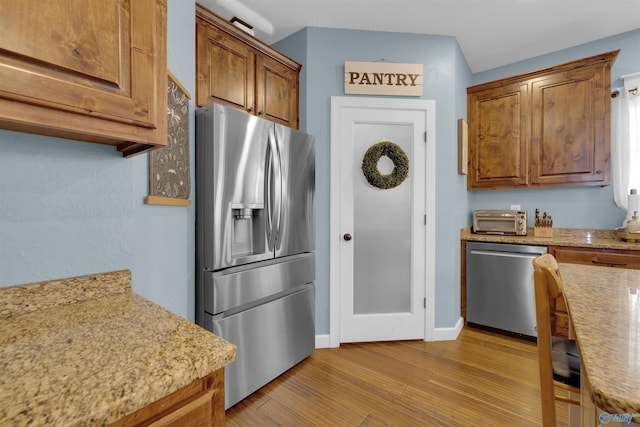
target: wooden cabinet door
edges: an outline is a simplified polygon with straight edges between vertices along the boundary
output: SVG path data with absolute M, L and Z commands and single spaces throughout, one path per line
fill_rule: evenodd
M 197 35 L 196 56 L 197 81 L 196 92 L 196 102 L 200 106 L 215 102 L 236 108 L 294 128 L 298 128 L 299 103 L 299 73 L 301 65 L 230 23 L 197 3 L 196 10 Z
M 565 263 L 591 265 L 619 268 L 633 269 L 637 270 L 640 269 L 640 252 L 631 250 L 608 249 L 576 247 L 571 247 L 549 246 L 547 251 L 554 256 L 559 263 Z M 555 335 L 560 336 L 568 337 L 569 331 L 569 317 L 564 298 L 562 296 L 556 299 L 552 299 L 551 304 L 552 311 L 554 315 L 553 325 L 555 329 Z
M 601 64 L 545 77 L 532 81 L 532 113 L 531 180 L 533 184 L 548 185 L 567 185 L 576 184 L 607 185 L 609 180 L 610 128 L 609 124 L 610 108 L 610 98 L 609 91 L 605 89 L 605 80 L 610 78 L 605 69 L 611 65 Z
M 566 263 L 592 265 L 640 270 L 640 251 L 608 249 L 594 249 L 574 247 L 550 247 L 548 252 L 552 253 L 559 263 Z
M 83 0 L 47 1 L 27 0 L 13 1 L 3 0 L 0 19 L 0 122 L 4 128 L 86 140 L 117 145 L 127 141 L 120 149 L 125 150 L 133 143 L 166 145 L 166 2 L 161 0 L 97 0 L 88 2 Z M 136 146 L 134 152 L 144 148 Z
M 213 408 L 211 403 L 215 394 L 213 390 L 208 390 L 177 409 L 165 415 L 151 423 L 149 427 L 187 427 L 191 426 L 195 427 L 214 426 L 213 421 Z
M 160 399 L 129 414 L 109 425 L 111 427 L 151 426 L 156 427 L 210 427 L 223 426 L 226 420 L 225 411 L 224 384 L 224 368 L 220 368 L 207 376 L 196 380 L 190 384 Z
M 528 152 L 530 131 L 528 126 L 529 108 L 529 99 L 528 86 L 525 82 L 493 88 L 469 94 L 468 99 L 469 139 L 469 167 L 467 184 L 469 189 L 511 188 L 528 185 Z
M 199 106 L 215 102 L 237 108 L 253 113 L 255 104 L 255 52 L 246 44 L 198 19 L 197 30 L 197 69 L 198 79 L 197 102 Z
M 610 68 L 619 51 L 613 51 L 553 67 L 468 88 L 469 156 L 467 189 L 477 189 L 572 186 L 581 185 L 607 185 L 609 181 L 610 143 Z
M 266 56 L 259 55 L 257 59 L 257 109 L 258 115 L 268 119 L 298 129 L 298 72 Z

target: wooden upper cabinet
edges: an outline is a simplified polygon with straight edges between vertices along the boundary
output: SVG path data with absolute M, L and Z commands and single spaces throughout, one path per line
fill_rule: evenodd
M 271 58 L 263 56 L 259 56 L 257 60 L 257 111 L 258 115 L 273 121 L 297 128 L 299 75 L 298 71 L 294 70 Z
M 619 51 L 614 51 L 550 68 L 468 88 L 469 157 L 467 189 L 492 189 L 589 185 L 609 185 L 610 160 L 610 68 Z
M 33 0 L 3 1 L 0 17 L 0 128 L 114 145 L 127 156 L 167 144 L 166 133 L 167 78 L 166 61 L 166 0 L 97 0 L 93 1 L 73 0 L 44 2 Z
M 255 55 L 252 49 L 247 45 L 226 33 L 219 30 L 212 25 L 199 19 L 197 25 L 197 56 L 198 68 L 197 103 L 201 106 L 213 102 L 226 104 L 252 113 L 255 103 Z
M 469 157 L 471 166 L 468 171 L 468 183 L 472 188 L 479 187 L 511 187 L 526 186 L 528 182 L 528 144 L 530 135 L 527 116 L 529 116 L 528 85 L 516 83 L 511 85 L 474 93 L 468 96 L 468 108 L 470 113 L 469 139 L 475 143 L 469 145 Z
M 221 17 L 196 3 L 196 69 L 197 75 L 196 98 L 199 107 L 214 102 L 240 109 L 252 114 L 295 128 L 299 127 L 299 74 L 301 65 L 230 23 Z
M 610 75 L 608 63 L 599 63 L 594 65 L 568 72 L 539 79 L 532 83 L 532 143 L 531 147 L 532 159 L 531 179 L 533 184 L 543 185 L 588 183 L 594 185 L 605 185 L 609 183 L 610 137 Z

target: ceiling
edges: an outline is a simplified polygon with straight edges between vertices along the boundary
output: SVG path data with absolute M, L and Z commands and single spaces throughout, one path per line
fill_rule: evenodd
M 640 28 L 640 8 L 638 0 L 196 0 L 202 5 L 227 19 L 235 16 L 253 26 L 256 37 L 272 44 L 307 26 L 315 27 L 370 30 L 452 36 L 456 38 L 471 69 L 475 73 L 628 31 Z

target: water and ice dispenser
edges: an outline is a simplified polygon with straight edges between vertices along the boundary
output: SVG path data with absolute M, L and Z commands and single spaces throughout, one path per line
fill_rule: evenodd
M 265 233 L 264 204 L 245 204 L 235 203 L 231 204 L 232 216 L 232 226 L 231 253 L 232 257 L 246 256 L 256 254 L 260 254 L 265 252 Z

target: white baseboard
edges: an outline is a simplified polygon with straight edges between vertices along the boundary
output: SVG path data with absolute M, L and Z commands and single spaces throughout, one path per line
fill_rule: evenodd
M 434 333 L 434 341 L 441 341 L 456 340 L 464 325 L 464 319 L 460 316 L 454 327 L 444 328 L 435 328 Z
M 461 316 L 456 323 L 455 327 L 441 328 L 435 328 L 434 333 L 434 337 L 433 341 L 443 341 L 456 340 L 464 325 L 464 321 Z M 324 334 L 322 335 L 315 335 L 315 349 L 324 348 L 330 348 L 330 334 Z
M 330 338 L 329 334 L 326 334 L 322 335 L 316 335 L 315 338 L 315 347 L 316 349 L 321 348 L 329 348 L 330 346 Z

